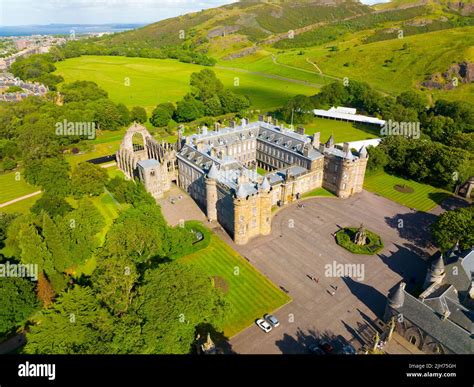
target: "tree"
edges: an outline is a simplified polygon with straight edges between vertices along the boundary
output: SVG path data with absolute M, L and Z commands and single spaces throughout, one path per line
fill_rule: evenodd
M 221 92 L 224 88 L 222 82 L 218 79 L 213 71 L 208 69 L 205 69 L 199 72 L 191 74 L 190 85 L 191 85 L 192 93 L 195 97 L 203 102 L 215 95 Z
M 414 91 L 410 90 L 401 93 L 396 99 L 397 103 L 405 107 L 405 108 L 409 108 L 414 109 L 417 113 L 421 113 L 425 111 L 427 107 L 427 103 L 426 98 L 422 95 Z
M 97 207 L 88 199 L 82 199 L 79 203 L 78 208 L 66 214 L 62 220 L 60 227 L 65 235 L 65 239 L 69 242 L 69 250 L 73 265 L 83 264 L 87 259 L 91 257 L 100 243 L 97 234 L 102 230 L 105 225 L 104 219 Z
M 237 112 L 241 111 L 249 107 L 250 103 L 249 99 L 245 96 L 236 94 L 228 90 L 224 90 L 218 94 L 221 104 L 224 113 Z
M 11 214 L 0 212 L 0 249 L 2 249 L 5 245 L 4 241 L 6 240 L 7 236 L 7 231 L 10 225 L 13 221 L 13 220 L 19 215 L 15 213 Z
M 172 113 L 166 108 L 162 106 L 158 105 L 153 111 L 151 116 L 150 119 L 150 123 L 155 127 L 162 127 L 167 125 L 171 119 L 172 117 Z
M 144 284 L 139 290 L 139 296 L 136 301 L 140 306 L 138 313 L 144 322 L 142 330 L 145 344 L 142 353 L 173 354 L 185 354 L 190 352 L 197 326 L 203 323 L 211 323 L 217 327 L 221 327 L 225 313 L 227 309 L 227 305 L 220 290 L 213 287 L 211 279 L 194 266 L 181 264 L 176 262 L 161 265 L 156 269 L 146 271 Z
M 36 292 L 39 300 L 44 308 L 48 308 L 53 302 L 56 293 L 55 292 L 51 284 L 43 273 L 39 273 L 38 278 L 38 282 Z
M 150 263 L 152 259 L 160 259 L 164 257 L 164 252 L 168 250 L 167 241 L 167 235 L 168 228 L 159 208 L 156 204 L 140 204 L 135 207 L 124 210 L 107 233 L 104 249 L 104 254 L 116 258 L 121 257 L 126 258 L 138 265 L 141 264 Z
M 71 177 L 71 186 L 73 194 L 77 198 L 81 197 L 85 195 L 92 196 L 98 196 L 104 192 L 105 185 L 108 180 L 108 175 L 105 169 L 88 162 L 84 162 L 77 165 L 73 171 Z
M 35 286 L 31 281 L 24 278 L 14 277 L 5 277 L 0 280 L 0 298 L 1 302 L 0 315 L 0 337 L 8 335 L 10 333 L 16 328 L 22 325 L 38 306 L 38 303 L 34 292 Z
M 131 109 L 130 114 L 130 121 L 132 122 L 145 123 L 147 120 L 147 115 L 146 110 L 142 107 L 136 106 Z
M 369 160 L 367 165 L 367 169 L 372 171 L 379 170 L 383 169 L 389 162 L 389 158 L 388 156 L 382 148 L 378 147 L 368 146 L 367 151 L 369 155 Z
M 189 98 L 177 102 L 177 108 L 174 117 L 175 121 L 180 122 L 188 122 L 193 121 L 199 118 L 203 117 L 205 110 L 206 110 L 204 104 L 200 101 L 195 99 Z
M 211 116 L 217 116 L 222 114 L 223 112 L 223 108 L 220 101 L 219 96 L 215 95 L 206 100 L 204 103 L 205 107 L 205 114 Z
M 92 282 L 98 298 L 103 304 L 107 306 L 111 313 L 115 315 L 121 315 L 127 312 L 131 304 L 135 291 L 135 287 L 138 280 L 138 274 L 135 266 L 127 257 L 104 257 L 99 260 L 92 277 Z
M 24 349 L 24 353 L 29 354 L 82 354 L 103 353 L 107 347 L 107 343 L 111 338 L 111 329 L 113 325 L 111 317 L 100 305 L 90 288 L 83 288 L 76 285 L 74 288 L 62 293 L 51 307 L 43 311 L 42 315 L 39 319 L 37 324 L 31 326 L 27 336 L 27 343 Z
M 108 98 L 107 92 L 101 88 L 95 83 L 90 81 L 77 81 L 67 84 L 62 87 L 61 92 L 63 99 L 65 103 L 73 102 L 94 101 L 100 100 Z
M 449 250 L 455 246 L 456 242 L 459 242 L 460 248 L 465 249 L 471 248 L 474 244 L 474 235 L 472 231 L 474 228 L 474 207 L 471 206 L 466 208 L 461 208 L 443 213 L 431 227 L 433 238 L 437 246 L 443 251 Z
M 51 194 L 46 192 L 42 197 L 35 202 L 31 209 L 31 212 L 39 216 L 43 210 L 52 217 L 58 216 L 62 216 L 73 209 L 69 203 L 62 197 Z
M 347 87 L 345 87 L 342 83 L 338 82 L 333 82 L 333 83 L 323 86 L 318 94 L 310 98 L 313 100 L 313 105 L 320 108 L 328 105 L 335 106 L 342 106 L 346 105 L 350 97 L 350 95 Z
M 94 119 L 98 129 L 104 130 L 118 130 L 123 124 L 123 118 L 122 113 L 116 105 L 111 101 L 107 99 L 103 99 L 96 101 L 92 102 L 91 105 L 95 112 L 95 116 Z
M 281 117 L 288 123 L 307 123 L 313 116 L 313 103 L 310 98 L 304 95 L 298 95 L 287 101 L 287 103 L 280 110 Z
M 51 256 L 53 266 L 56 272 L 61 274 L 71 267 L 74 261 L 70 256 L 69 245 L 67 238 L 67 234 L 65 234 L 61 228 L 63 226 L 59 218 L 57 222 L 56 222 L 47 215 L 49 214 L 43 213 L 42 230 L 42 234 L 47 248 Z M 58 292 L 64 289 L 55 288 Z M 66 285 L 63 281 L 63 287 Z
M 43 160 L 36 160 L 25 163 L 25 179 L 31 184 L 39 186 L 48 193 L 55 196 L 64 197 L 69 193 L 70 185 L 69 173 L 70 169 L 69 163 L 68 163 L 62 158 L 55 158 L 47 158 Z
M 121 126 L 126 126 L 130 124 L 131 120 L 130 116 L 130 112 L 126 106 L 123 104 L 121 103 L 116 106 L 120 116 L 119 122 Z

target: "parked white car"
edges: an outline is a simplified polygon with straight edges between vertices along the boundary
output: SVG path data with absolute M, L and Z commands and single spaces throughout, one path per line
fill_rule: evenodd
M 278 327 L 280 324 L 279 320 L 274 316 L 269 314 L 266 314 L 263 316 L 266 321 L 270 323 L 273 327 Z
M 266 321 L 263 319 L 257 319 L 256 322 L 257 326 L 265 332 L 267 333 L 271 331 L 272 330 L 272 326 Z

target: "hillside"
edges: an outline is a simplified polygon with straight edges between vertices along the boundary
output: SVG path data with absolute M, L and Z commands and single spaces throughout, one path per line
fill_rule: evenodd
M 396 94 L 408 88 L 418 88 L 433 97 L 459 98 L 472 100 L 472 73 L 465 76 L 459 88 L 454 91 L 449 89 L 450 77 L 459 75 L 458 67 L 473 69 L 472 46 L 472 28 L 474 24 L 473 1 L 456 2 L 449 0 L 397 0 L 372 6 L 364 5 L 356 0 L 291 0 L 267 1 L 248 0 L 164 20 L 139 29 L 105 37 L 95 43 L 104 47 L 121 47 L 119 55 L 153 57 L 133 53 L 133 49 L 160 49 L 180 48 L 216 59 L 219 66 L 269 73 L 321 85 L 333 80 L 346 77 L 365 81 L 384 93 Z M 100 55 L 100 50 L 89 52 L 94 55 Z M 187 59 L 186 63 L 204 63 Z

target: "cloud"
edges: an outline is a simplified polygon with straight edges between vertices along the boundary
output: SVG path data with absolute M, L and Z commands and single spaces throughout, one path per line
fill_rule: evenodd
M 153 22 L 191 12 L 237 2 L 232 0 L 0 0 L 0 25 L 50 24 L 55 23 L 78 24 L 131 23 L 141 22 L 146 23 Z M 388 0 L 361 0 L 365 3 L 385 2 Z

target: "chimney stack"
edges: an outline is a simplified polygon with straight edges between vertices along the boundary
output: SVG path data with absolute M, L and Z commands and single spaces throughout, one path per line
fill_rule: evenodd
M 314 133 L 312 139 L 312 144 L 314 148 L 318 149 L 320 146 L 320 132 L 316 132 L 318 133 Z
M 346 141 L 343 145 L 343 152 L 346 154 L 350 152 L 350 144 L 347 142 Z

